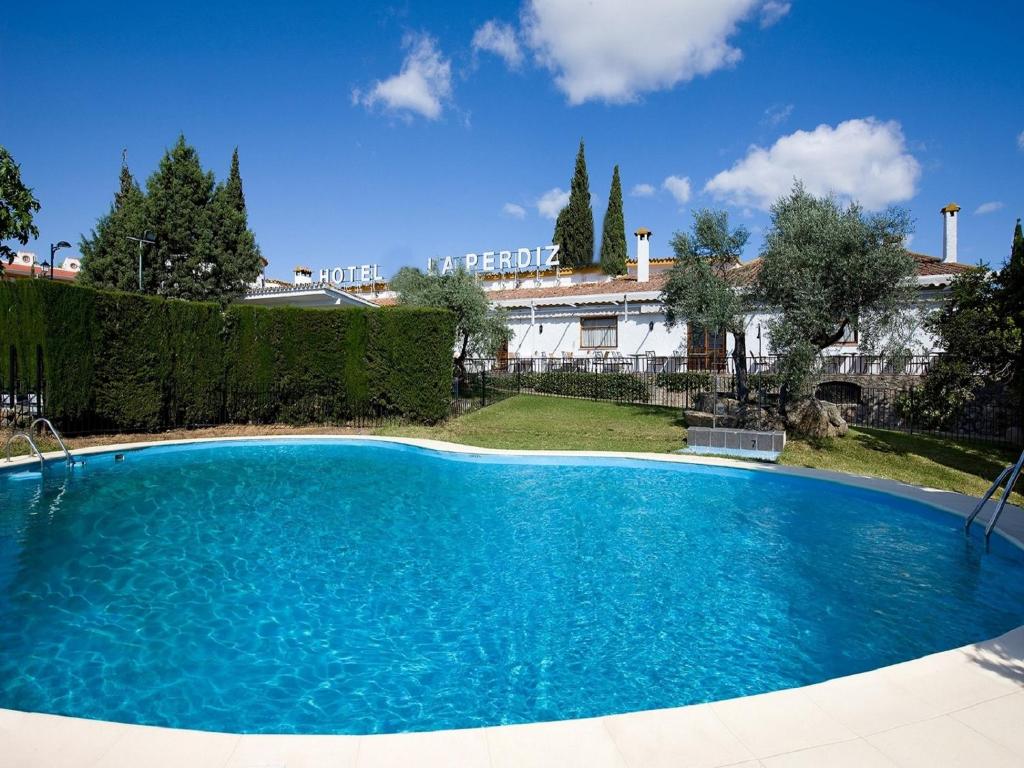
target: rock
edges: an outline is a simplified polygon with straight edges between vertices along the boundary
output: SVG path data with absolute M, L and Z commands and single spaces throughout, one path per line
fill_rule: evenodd
M 720 415 L 716 418 L 714 414 L 708 412 L 693 410 L 684 410 L 684 419 L 688 427 L 732 427 L 736 426 L 736 421 L 735 417 Z
M 736 413 L 740 405 L 739 401 L 733 398 L 721 396 L 716 397 L 715 393 L 703 392 L 696 396 L 694 400 L 695 410 L 706 413 L 717 413 L 720 415 L 726 414 L 731 415 Z
M 814 398 L 806 398 L 791 404 L 787 407 L 785 415 L 785 426 L 792 432 L 801 436 L 819 439 L 844 436 L 848 430 L 848 424 L 842 417 L 838 408 L 835 404 Z
M 781 431 L 785 429 L 785 424 L 776 414 L 754 403 L 746 403 L 738 407 L 735 418 L 737 426 L 742 429 L 758 431 Z

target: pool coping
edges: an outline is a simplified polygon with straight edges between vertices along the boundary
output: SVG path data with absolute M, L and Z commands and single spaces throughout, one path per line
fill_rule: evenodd
M 717 766 L 860 765 L 1024 765 L 1024 634 L 1023 625 L 999 637 L 871 671 L 803 687 L 702 704 L 584 719 L 468 729 L 365 736 L 228 734 L 136 725 L 0 709 L 0 757 L 18 766 L 171 766 L 252 768 L 274 766 L 511 766 L 542 765 L 640 768 L 650 766 Z M 203 442 L 284 441 L 330 441 L 399 443 L 447 453 L 526 456 L 619 458 L 727 467 L 832 481 L 909 498 L 966 518 L 977 500 L 966 495 L 845 473 L 704 456 L 627 452 L 488 449 L 427 439 L 358 435 L 277 435 L 202 438 L 103 445 L 71 451 L 79 456 Z M 1009 504 L 997 530 L 1005 538 L 1024 549 L 1024 511 Z M 37 458 L 25 456 L 0 464 L 0 469 L 34 464 Z M 986 520 L 995 505 L 991 502 L 978 518 Z M 46 459 L 61 458 L 61 452 L 49 452 Z

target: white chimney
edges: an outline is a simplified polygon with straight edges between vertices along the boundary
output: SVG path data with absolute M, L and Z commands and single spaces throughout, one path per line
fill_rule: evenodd
M 312 283 L 312 271 L 310 268 L 302 266 L 297 266 L 293 272 L 293 285 L 308 285 Z
M 649 229 L 641 228 L 635 232 L 637 239 L 637 283 L 643 283 L 648 282 L 650 278 L 650 255 L 649 250 L 650 238 L 652 233 Z
M 943 217 L 943 234 L 942 257 L 944 263 L 957 263 L 957 215 L 961 208 L 955 203 L 951 203 L 941 209 L 941 213 Z

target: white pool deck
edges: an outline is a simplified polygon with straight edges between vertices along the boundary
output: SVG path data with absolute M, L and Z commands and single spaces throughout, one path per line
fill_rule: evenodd
M 140 726 L 0 709 L 0 768 L 179 768 L 367 768 L 383 766 L 455 766 L 469 768 L 544 766 L 591 768 L 713 768 L 719 766 L 781 768 L 858 766 L 953 767 L 1024 766 L 1024 626 L 994 639 L 861 674 L 794 689 L 705 704 L 571 721 L 377 736 L 240 735 Z M 390 441 L 461 453 L 642 458 L 670 462 L 712 464 L 826 479 L 876 489 L 938 506 L 959 515 L 967 515 L 976 501 L 963 495 L 839 473 L 691 456 L 596 452 L 498 451 L 423 440 L 358 436 L 338 439 Z M 1018 545 L 1024 542 L 1024 511 L 1008 506 L 998 528 Z M 104 446 L 74 452 L 78 455 L 128 450 L 161 442 Z M 290 438 L 322 441 L 323 435 Z M 978 518 L 985 521 L 994 504 Z

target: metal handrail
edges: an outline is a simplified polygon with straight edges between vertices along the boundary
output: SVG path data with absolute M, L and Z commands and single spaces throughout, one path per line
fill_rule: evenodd
M 1004 468 L 996 479 L 981 498 L 976 506 L 966 520 L 964 526 L 964 531 L 965 535 L 969 535 L 970 526 L 992 496 L 1013 468 L 1012 464 Z
M 40 463 L 40 472 L 42 472 L 45 466 L 42 452 L 38 448 L 30 435 L 25 432 L 16 432 L 10 436 L 6 442 L 5 448 L 6 454 L 6 460 L 9 464 L 11 460 L 10 444 L 16 439 L 20 438 L 26 440 L 34 451 Z
M 1015 465 L 1013 466 L 1013 470 L 1006 482 L 1004 492 L 995 511 L 992 516 L 985 530 L 985 538 L 986 550 L 988 550 L 990 537 L 1007 503 L 1009 496 L 1021 473 L 1022 468 L 1024 468 L 1024 450 Z
M 30 423 L 29 430 L 35 428 L 37 424 L 43 424 L 47 426 L 57 441 L 66 458 L 66 462 L 70 465 L 74 465 L 76 461 L 65 445 L 59 432 L 47 418 L 39 417 Z

